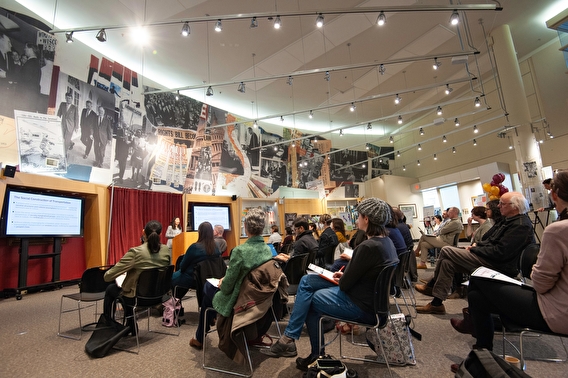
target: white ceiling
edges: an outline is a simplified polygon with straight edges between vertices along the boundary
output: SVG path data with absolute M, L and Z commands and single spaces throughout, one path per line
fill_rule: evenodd
M 502 11 L 463 11 L 459 28 L 449 25 L 450 12 L 409 12 L 387 13 L 387 23 L 381 27 L 375 24 L 378 13 L 328 15 L 325 10 L 349 10 L 361 7 L 447 5 L 453 3 L 440 0 L 305 0 L 268 2 L 264 0 L 163 0 L 159 1 L 119 0 L 80 1 L 76 0 L 18 0 L 6 0 L 6 8 L 37 14 L 56 29 L 93 28 L 115 25 L 133 26 L 160 22 L 244 14 L 273 14 L 301 11 L 314 15 L 283 17 L 281 29 L 276 30 L 266 17 L 258 18 L 259 28 L 249 29 L 250 18 L 223 21 L 223 32 L 213 31 L 214 21 L 191 23 L 191 34 L 186 39 L 180 35 L 182 23 L 147 27 L 148 39 L 143 47 L 130 39 L 128 27 L 107 30 L 108 42 L 100 43 L 95 38 L 96 31 L 75 32 L 75 39 L 120 62 L 166 89 L 212 84 L 215 94 L 205 98 L 205 88 L 181 92 L 248 119 L 261 119 L 260 126 L 280 135 L 282 126 L 318 133 L 345 128 L 345 137 L 327 133 L 321 136 L 333 140 L 334 147 L 364 148 L 365 141 L 388 146 L 388 137 L 431 123 L 437 117 L 434 110 L 439 105 L 455 103 L 453 114 L 443 114 L 449 119 L 468 113 L 474 98 L 482 92 L 481 80 L 476 80 L 470 85 L 464 64 L 452 64 L 451 58 L 440 58 L 442 65 L 436 72 L 432 68 L 432 59 L 420 60 L 420 58 L 478 50 L 481 54 L 468 57 L 471 74 L 485 78 L 491 71 L 484 35 L 503 24 L 509 24 L 519 59 L 557 37 L 555 32 L 546 28 L 545 21 L 566 7 L 560 0 L 501 0 Z M 320 12 L 325 16 L 324 28 L 315 27 L 315 15 Z M 246 80 L 246 93 L 237 93 L 237 83 Z M 387 73 L 380 75 L 374 64 L 385 63 Z M 444 93 L 444 85 L 451 82 L 454 90 L 448 97 Z M 496 4 L 492 1 L 465 1 L 460 4 Z M 404 99 L 398 107 L 393 101 L 396 92 Z M 338 69 L 346 66 L 365 65 L 362 69 Z M 413 59 L 418 61 L 393 64 L 388 62 Z M 330 70 L 330 81 L 323 79 L 326 68 Z M 293 86 L 287 84 L 287 75 L 294 76 Z M 399 125 L 396 120 L 399 115 L 403 115 L 403 124 Z M 352 101 L 357 105 L 355 112 L 349 110 Z M 313 119 L 307 118 L 310 110 L 315 114 Z M 372 131 L 366 128 L 368 122 L 372 123 Z

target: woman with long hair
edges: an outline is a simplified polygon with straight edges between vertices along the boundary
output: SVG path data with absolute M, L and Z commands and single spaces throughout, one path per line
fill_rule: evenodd
M 221 254 L 214 241 L 213 230 L 211 223 L 207 222 L 202 222 L 198 228 L 198 240 L 189 246 L 181 262 L 179 270 L 175 272 L 172 277 L 172 287 L 178 286 L 176 293 L 177 298 L 182 298 L 187 292 L 189 288 L 197 289 L 193 273 L 196 265 L 202 261 L 213 256 L 220 256 Z
M 168 227 L 166 231 L 167 245 L 171 253 L 173 238 L 181 233 L 182 231 L 180 223 L 180 219 L 179 217 L 175 217 L 172 221 L 170 225 Z

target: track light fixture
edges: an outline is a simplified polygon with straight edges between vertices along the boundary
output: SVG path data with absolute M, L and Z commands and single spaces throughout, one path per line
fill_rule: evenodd
M 452 147 L 452 153 L 456 154 L 455 153 L 457 152 L 455 147 Z
M 453 91 L 453 87 L 452 89 L 449 85 L 450 84 L 446 84 L 445 94 L 448 95 Z
M 479 130 L 478 129 L 476 125 L 474 125 L 473 130 L 474 133 L 478 133 Z
M 281 20 L 279 15 L 275 18 L 274 23 L 274 28 L 276 29 L 280 29 L 281 25 Z
M 251 20 L 250 28 L 252 29 L 253 28 L 257 28 L 258 26 L 258 22 L 256 17 L 253 17 Z
M 214 31 L 215 30 L 217 32 L 221 32 L 222 30 L 222 23 L 220 19 L 218 19 L 215 25 Z
M 460 124 L 458 118 L 455 118 L 454 122 L 456 127 L 460 126 Z
M 476 146 L 477 146 L 477 143 L 476 139 L 473 139 L 473 145 Z
M 424 135 L 424 131 L 423 128 L 420 128 L 419 132 L 422 137 Z
M 434 154 L 433 157 L 434 160 L 437 160 L 437 154 Z
M 372 124 L 369 122 L 367 125 L 367 130 L 371 130 L 372 128 Z
M 422 150 L 421 144 L 418 144 L 417 148 L 419 152 L 420 151 Z
M 366 143 L 365 146 L 366 150 L 369 150 L 370 148 L 368 143 Z
M 417 160 L 417 166 L 420 166 L 421 165 L 420 160 Z
M 457 25 L 459 22 L 459 15 L 457 11 L 458 10 L 454 10 L 450 18 L 450 24 L 453 25 Z
M 258 124 L 256 119 L 253 124 L 254 129 L 255 128 L 258 128 Z
M 397 123 L 400 124 L 404 123 L 403 122 L 402 116 L 400 114 L 397 119 Z
M 400 157 L 401 156 L 400 151 L 397 151 L 397 157 Z
M 323 26 L 324 22 L 324 17 L 321 13 L 317 16 L 316 21 L 316 25 L 319 29 L 320 28 Z
M 342 136 L 344 135 L 343 131 L 341 128 L 339 131 L 339 135 Z
M 329 71 L 326 71 L 325 74 L 324 78 L 326 81 L 330 81 L 330 75 Z
M 318 142 L 317 136 L 314 136 L 313 142 L 316 143 Z
M 101 42 L 106 42 L 107 40 L 106 32 L 104 28 L 103 28 L 101 29 L 100 29 L 96 36 L 96 39 Z
M 442 139 L 443 143 L 446 143 L 447 141 L 447 139 L 445 135 L 444 135 Z
M 384 75 L 386 71 L 386 66 L 385 68 L 384 64 L 380 64 L 379 67 L 379 71 L 380 75 Z
M 206 94 L 206 96 L 213 96 L 214 93 L 212 88 L 210 85 L 207 89 Z
M 386 23 L 386 16 L 383 11 L 381 11 L 378 16 L 377 21 L 377 25 L 382 26 Z
M 442 109 L 441 106 L 438 106 L 436 111 L 437 113 L 437 115 L 442 115 L 443 111 L 442 113 Z
M 390 136 L 389 139 L 389 143 L 392 144 L 394 143 L 394 139 L 393 136 Z
M 73 41 L 73 34 L 74 32 L 73 31 L 65 33 L 66 41 L 66 43 L 72 43 Z
M 509 136 L 507 136 L 509 144 L 509 147 L 507 147 L 511 150 L 513 149 L 513 145 L 511 141 L 511 137 Z
M 274 151 L 278 151 L 278 147 L 276 145 L 273 147 Z
M 403 167 L 403 171 L 406 171 L 406 168 L 404 164 Z
M 292 85 L 293 83 L 293 78 L 292 76 L 288 76 L 287 83 L 288 85 Z
M 394 101 L 396 103 L 394 104 L 398 104 L 400 103 L 402 99 L 401 98 L 397 93 Z
M 433 69 L 436 70 L 440 67 L 442 63 L 437 60 L 437 58 L 434 58 Z
M 245 93 L 246 91 L 246 84 L 244 82 L 240 82 L 240 83 L 237 90 L 241 93 Z
M 353 103 L 355 102 L 352 102 L 350 107 L 350 111 L 353 112 L 355 111 L 356 107 L 357 106 Z
M 284 122 L 284 118 L 282 115 L 280 118 L 281 122 Z
M 175 100 L 178 101 L 179 99 L 179 91 L 178 89 L 175 96 Z
M 309 115 L 309 119 L 313 119 L 313 112 L 314 111 L 310 110 Z
M 476 97 L 474 101 L 475 108 L 476 107 L 480 107 L 481 105 L 481 103 L 479 97 Z
M 181 35 L 185 37 L 187 37 L 190 33 L 190 27 L 188 22 L 185 22 L 182 27 L 181 31 Z

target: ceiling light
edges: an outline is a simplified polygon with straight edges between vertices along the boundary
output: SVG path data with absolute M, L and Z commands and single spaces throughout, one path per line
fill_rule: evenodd
M 320 28 L 323 26 L 324 22 L 324 17 L 321 13 L 317 16 L 316 21 L 316 25 L 319 29 Z
M 442 115 L 442 110 L 441 106 L 438 106 L 437 109 L 437 115 Z
M 394 143 L 394 139 L 393 136 L 390 136 L 389 139 L 389 143 L 393 144 Z
M 458 118 L 455 118 L 454 122 L 456 127 L 458 127 L 460 124 Z
M 423 128 L 420 128 L 419 132 L 421 136 L 424 135 L 424 131 Z
M 281 21 L 280 16 L 277 16 L 274 21 L 274 27 L 275 29 L 279 29 L 281 26 Z
M 182 27 L 182 28 L 181 32 L 182 36 L 187 37 L 190 33 L 190 27 L 188 22 L 185 22 Z
M 474 133 L 478 133 L 479 130 L 478 129 L 476 125 L 474 125 L 473 130 Z
M 401 156 L 400 151 L 397 151 L 397 157 L 400 157 Z
M 447 139 L 445 135 L 444 135 L 442 140 L 444 144 L 445 143 L 447 142 Z
M 175 96 L 175 100 L 178 101 L 179 99 L 179 90 L 178 90 Z
M 365 148 L 366 146 L 366 150 L 369 150 L 370 148 L 368 144 L 366 144 Z
M 215 30 L 217 32 L 221 32 L 222 30 L 222 23 L 220 19 L 218 19 L 215 25 L 214 31 Z
M 437 160 L 437 154 L 434 154 L 433 157 L 434 160 Z
M 377 21 L 377 25 L 382 26 L 386 23 L 386 16 L 382 10 L 378 16 Z
M 257 17 L 253 17 L 251 20 L 250 28 L 257 28 L 258 26 L 258 22 L 256 18 Z
M 255 128 L 258 128 L 258 124 L 256 119 L 253 124 L 254 129 Z
M 71 32 L 65 33 L 66 41 L 66 43 L 72 43 L 73 41 L 73 33 L 74 33 L 72 30 Z
M 449 85 L 450 84 L 446 84 L 445 94 L 448 95 L 453 91 L 453 87 L 452 89 Z
M 473 139 L 473 145 L 476 146 L 477 146 L 477 143 L 476 139 Z
M 207 89 L 206 94 L 206 96 L 213 96 L 214 93 L 212 88 L 210 85 Z
M 314 143 L 317 143 L 318 141 L 317 136 L 315 136 L 313 140 Z
M 379 67 L 379 73 L 382 75 L 384 75 L 386 71 L 386 69 L 384 65 L 385 64 L 380 64 Z
M 455 153 L 457 152 L 455 147 L 452 147 L 452 153 L 456 154 Z
M 240 84 L 238 86 L 238 92 L 243 93 L 247 92 L 246 91 L 246 84 L 244 82 L 240 82 Z
M 350 107 L 350 111 L 353 112 L 355 111 L 356 107 L 356 105 L 352 102 L 351 106 Z
M 459 22 L 459 15 L 457 11 L 458 10 L 454 10 L 450 18 L 450 24 L 453 25 L 457 25 Z
M 282 115 L 280 119 L 282 123 L 283 121 L 284 123 L 284 118 Z
M 294 140 L 291 145 L 292 148 L 295 148 L 296 147 L 295 142 Z
M 417 148 L 420 152 L 422 149 L 421 144 L 418 144 Z
M 278 147 L 276 145 L 273 147 L 274 151 L 278 151 Z
M 362 168 L 366 168 L 366 164 L 364 162 L 362 165 Z
M 433 69 L 436 70 L 441 66 L 441 62 L 438 62 L 437 58 L 435 58 L 434 61 L 433 65 Z
M 404 164 L 403 167 L 403 171 L 406 171 L 406 168 Z
M 312 119 L 313 117 L 313 112 L 314 111 L 310 110 L 309 115 L 309 119 Z
M 476 107 L 480 107 L 481 105 L 481 103 L 479 97 L 476 97 L 474 101 L 475 108 Z
M 105 29 L 103 27 L 97 34 L 95 38 L 101 42 L 106 42 L 107 38 Z
M 371 130 L 372 128 L 372 124 L 369 122 L 367 125 L 367 130 Z
M 398 104 L 400 103 L 402 99 L 401 98 L 397 93 L 394 101 L 396 103 L 394 104 Z
M 548 130 L 547 135 L 550 139 L 553 139 L 554 138 L 553 134 L 549 131 Z
M 400 115 L 399 115 L 397 120 L 398 124 L 402 124 L 403 122 L 402 116 Z
M 420 166 L 421 165 L 420 160 L 417 160 L 417 165 Z
M 339 135 L 341 136 L 345 135 L 343 133 L 343 131 L 341 128 L 339 131 Z
M 326 81 L 330 81 L 330 75 L 329 71 L 326 71 L 325 74 L 324 78 Z
M 293 83 L 293 78 L 292 76 L 288 76 L 287 83 L 288 85 L 292 85 Z

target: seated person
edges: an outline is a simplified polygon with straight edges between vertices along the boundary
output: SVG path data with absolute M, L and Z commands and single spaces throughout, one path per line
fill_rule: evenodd
M 289 255 L 282 253 L 278 254 L 278 259 L 285 262 L 291 257 L 297 255 L 313 253 L 315 257 L 318 249 L 318 241 L 316 241 L 312 235 L 312 231 L 309 228 L 308 221 L 304 218 L 296 218 L 295 222 L 294 220 L 295 241 L 293 245 L 293 251 Z
M 338 259 L 340 255 L 344 252 L 345 248 L 349 248 L 348 237 L 346 234 L 344 221 L 340 218 L 333 218 L 332 221 L 331 227 L 335 233 L 338 239 L 338 244 L 334 252 L 334 260 Z
M 396 251 L 392 242 L 386 235 L 385 225 L 390 221 L 390 211 L 386 202 L 376 198 L 369 198 L 362 201 L 357 207 L 359 228 L 366 231 L 368 239 L 357 246 L 353 253 L 353 257 L 343 272 L 335 272 L 334 277 L 338 284 L 333 283 L 316 275 L 304 275 L 300 282 L 293 311 L 283 336 L 268 349 L 260 351 L 272 357 L 292 357 L 297 355 L 295 340 L 299 339 L 302 332 L 304 323 L 306 324 L 311 346 L 310 354 L 305 358 L 296 358 L 296 364 L 299 369 L 307 370 L 309 364 L 313 363 L 320 355 L 325 355 L 324 350 L 319 350 L 319 339 L 318 335 L 319 319 L 322 314 L 346 318 L 353 321 L 374 324 L 376 319 L 373 307 L 375 284 L 378 275 L 384 265 L 398 261 Z
M 476 333 L 476 347 L 492 350 L 494 333 L 492 314 L 497 314 L 509 320 L 518 325 L 549 332 L 568 334 L 568 309 L 566 305 L 568 298 L 568 220 L 567 212 L 568 206 L 568 171 L 561 171 L 556 174 L 553 180 L 551 192 L 558 211 L 563 215 L 560 220 L 546 227 L 543 233 L 541 245 L 537 260 L 532 269 L 531 278 L 534 290 L 528 290 L 519 286 L 493 281 L 471 278 L 468 290 L 469 311 L 472 318 L 465 320 L 458 320 L 452 319 L 452 326 L 461 333 Z M 501 212 L 505 212 L 502 204 Z
M 471 245 L 477 244 L 478 242 L 482 240 L 483 235 L 493 226 L 493 221 L 487 219 L 487 209 L 483 206 L 475 206 L 471 212 L 471 217 L 469 217 L 467 221 L 466 234 L 467 239 L 471 241 Z M 473 232 L 472 223 L 475 220 L 480 226 Z
M 526 214 L 529 208 L 527 200 L 520 192 L 507 192 L 500 198 L 501 215 L 505 216 L 503 220 L 486 233 L 487 237 L 476 245 L 463 248 L 448 246 L 442 248 L 435 270 L 433 278 L 426 284 L 415 284 L 416 291 L 435 298 L 425 306 L 416 306 L 417 312 L 423 314 L 445 314 L 445 308 L 443 302 L 447 297 L 452 285 L 454 274 L 459 272 L 469 274 L 482 265 L 512 277 L 518 275 L 518 265 L 521 253 L 527 245 L 535 242 L 532 222 Z
M 404 240 L 408 250 L 412 251 L 414 247 L 414 243 L 412 235 L 409 227 L 406 223 L 406 219 L 403 212 L 398 208 L 393 208 L 393 210 L 395 217 L 398 221 L 397 227 L 402 236 Z M 408 271 L 412 282 L 417 282 L 418 279 L 416 258 L 410 258 L 410 262 L 408 267 Z
M 202 222 L 198 228 L 198 241 L 190 245 L 184 255 L 180 265 L 180 269 L 173 274 L 172 279 L 172 288 L 179 286 L 176 292 L 176 297 L 181 298 L 186 294 L 189 288 L 198 289 L 195 281 L 194 274 L 195 266 L 202 261 L 214 256 L 220 256 L 221 254 L 214 241 L 212 224 L 208 222 Z
M 318 244 L 318 248 L 316 254 L 316 264 L 322 267 L 325 267 L 326 263 L 330 265 L 333 261 L 333 256 L 335 249 L 339 243 L 337 236 L 334 231 L 331 227 L 332 219 L 329 214 L 324 214 L 320 217 L 320 221 L 324 225 L 324 229 L 319 237 Z
M 224 238 L 224 228 L 223 226 L 218 224 L 214 226 L 213 231 L 214 241 L 218 249 L 222 255 L 224 257 L 228 257 L 227 252 L 227 244 L 225 239 Z
M 279 233 L 279 229 L 277 225 L 272 225 L 271 228 L 272 233 L 271 234 L 268 239 L 267 243 L 270 244 L 281 243 L 282 241 L 282 237 Z
M 439 236 L 429 235 L 422 235 L 419 241 L 419 243 L 421 262 L 417 267 L 419 269 L 426 269 L 426 263 L 428 256 L 428 250 L 432 248 L 441 248 L 445 246 L 453 246 L 455 235 L 460 233 L 463 229 L 463 225 L 459 219 L 459 209 L 456 207 L 450 207 L 447 213 L 449 221 L 438 230 Z
M 284 238 L 281 243 L 281 250 L 285 249 L 288 245 L 292 245 L 294 242 L 294 235 L 292 227 L 288 226 L 284 228 L 286 229 L 285 230 L 286 235 Z
M 111 268 L 103 275 L 106 282 L 114 281 L 118 276 L 127 273 L 121 288 L 115 283 L 109 285 L 106 290 L 104 301 L 104 313 L 108 319 L 112 318 L 114 313 L 113 308 L 116 299 L 121 297 L 125 304 L 124 311 L 125 318 L 133 315 L 132 307 L 135 302 L 136 288 L 141 270 L 167 266 L 171 264 L 170 251 L 166 244 L 161 244 L 160 239 L 160 235 L 162 231 L 162 227 L 161 223 L 155 220 L 151 220 L 145 226 L 142 236 L 144 243 L 138 246 L 130 248 L 126 254 Z M 137 332 L 132 318 L 128 318 L 128 325 L 133 335 Z
M 212 307 L 220 314 L 225 317 L 229 317 L 232 313 L 233 307 L 237 299 L 242 281 L 249 272 L 272 258 L 272 253 L 261 235 L 264 229 L 265 223 L 265 214 L 262 209 L 254 208 L 247 212 L 244 223 L 246 233 L 248 238 L 245 243 L 238 246 L 233 249 L 230 256 L 229 265 L 225 277 L 220 279 L 218 288 L 213 288 L 210 291 L 207 286 L 204 290 L 204 295 L 201 307 L 198 327 L 196 331 L 195 338 L 190 339 L 190 346 L 201 350 L 204 336 L 204 332 L 208 332 L 211 321 L 215 315 L 215 312 L 211 311 L 207 315 L 212 317 L 207 322 L 207 329 L 205 329 L 204 318 L 206 309 Z

